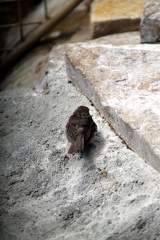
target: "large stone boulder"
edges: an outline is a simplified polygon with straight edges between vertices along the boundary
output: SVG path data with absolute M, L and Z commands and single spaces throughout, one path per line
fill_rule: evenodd
M 128 149 L 122 140 L 114 133 L 105 120 L 101 118 L 95 108 L 68 80 L 64 57 L 65 46 L 60 46 L 52 49 L 45 71 L 39 84 L 30 89 L 8 91 L 0 93 L 0 123 L 1 145 L 0 172 L 1 204 L 0 211 L 1 219 L 0 240 L 70 240 L 83 239 L 94 240 L 98 239 L 105 240 L 129 239 L 133 240 L 150 239 L 158 239 L 160 222 L 160 174 L 139 158 L 137 154 Z M 67 155 L 67 140 L 65 134 L 65 126 L 69 117 L 78 105 L 85 105 L 89 107 L 92 116 L 98 127 L 94 143 L 85 153 L 81 159 Z

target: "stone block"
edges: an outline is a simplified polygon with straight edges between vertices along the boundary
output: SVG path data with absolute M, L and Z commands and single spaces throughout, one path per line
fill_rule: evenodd
M 123 32 L 132 31 L 139 29 L 140 21 L 140 19 L 143 13 L 144 0 L 134 0 L 136 1 L 126 0 L 122 1 L 116 0 L 94 0 L 91 6 L 91 16 L 90 14 L 91 27 L 92 37 L 94 38 L 102 36 L 119 32 Z
M 74 85 L 80 89 L 80 91 L 90 99 L 101 114 L 110 124 L 117 133 L 126 143 L 131 149 L 138 153 L 140 157 L 153 166 L 156 170 L 160 171 L 160 99 L 160 72 L 159 68 L 160 58 L 160 47 L 156 46 L 138 45 L 134 47 L 133 46 L 115 47 L 99 43 L 95 43 L 94 41 L 91 43 L 87 43 L 75 45 L 68 47 L 66 54 L 67 72 Z
M 142 43 L 146 42 L 151 43 L 156 42 L 160 42 L 160 1 L 158 0 L 147 0 L 145 4 L 144 10 L 144 14 L 141 23 L 141 41 Z

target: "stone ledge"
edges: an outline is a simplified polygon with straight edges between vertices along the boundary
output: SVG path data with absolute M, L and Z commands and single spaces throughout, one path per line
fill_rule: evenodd
M 160 172 L 160 126 L 159 122 L 160 118 L 160 104 L 159 97 L 160 83 L 159 79 L 160 75 L 159 67 L 160 57 L 159 51 L 160 47 L 144 45 L 131 46 L 117 47 L 109 46 L 104 44 L 96 43 L 94 42 L 71 45 L 66 52 L 66 56 L 67 72 L 74 85 L 80 89 L 80 91 L 90 99 L 101 114 L 111 125 L 120 137 L 124 139 L 124 140 L 131 149 L 138 153 L 141 158 L 142 158 Z M 155 47 L 158 51 L 153 50 Z

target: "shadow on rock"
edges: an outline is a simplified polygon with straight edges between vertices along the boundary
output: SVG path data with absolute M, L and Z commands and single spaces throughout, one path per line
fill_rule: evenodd
M 93 161 L 92 160 L 97 158 L 99 155 L 105 144 L 105 140 L 102 135 L 101 132 L 96 132 L 94 139 L 94 142 L 88 145 L 84 152 L 83 157 L 85 160 L 89 160 Z

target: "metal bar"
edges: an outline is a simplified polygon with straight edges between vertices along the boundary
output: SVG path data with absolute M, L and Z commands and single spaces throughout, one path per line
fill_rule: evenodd
M 45 18 L 47 21 L 49 18 L 47 5 L 47 0 L 43 0 L 44 4 Z
M 21 41 L 24 41 L 23 28 L 22 22 L 21 9 L 20 0 L 17 0 L 17 7 L 18 13 L 19 23 L 19 27 L 20 33 Z
M 3 76 L 15 63 L 21 57 L 26 53 L 45 35 L 57 24 L 67 15 L 79 4 L 84 0 L 71 0 L 69 1 L 67 0 L 63 5 L 58 8 L 52 17 L 52 18 L 47 21 L 41 25 L 33 32 L 28 37 L 25 42 L 20 43 L 15 49 L 14 51 L 13 51 L 9 54 L 7 56 L 2 62 L 0 68 L 0 75 Z
M 17 2 L 17 0 L 0 0 L 0 3 L 13 2 Z M 22 0 L 20 1 L 24 1 L 26 0 Z
M 4 52 L 3 51 L 5 52 L 6 51 L 8 51 L 8 52 L 13 50 L 13 48 L 3 48 L 5 49 L 0 49 L 0 52 Z
M 16 23 L 12 24 L 6 24 L 0 25 L 0 28 L 5 28 L 16 27 L 20 25 L 20 23 Z M 22 26 L 28 25 L 32 25 L 37 24 L 39 25 L 43 23 L 44 22 L 25 22 L 27 23 L 24 22 L 23 21 Z

